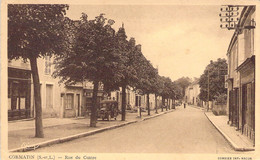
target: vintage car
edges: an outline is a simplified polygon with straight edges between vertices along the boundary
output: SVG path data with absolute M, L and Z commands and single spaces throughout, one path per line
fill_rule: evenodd
M 109 121 L 113 118 L 116 120 L 117 117 L 119 113 L 118 104 L 118 102 L 114 100 L 104 100 L 100 102 L 100 106 L 98 110 L 98 118 L 101 118 L 102 120 L 106 120 L 105 119 Z

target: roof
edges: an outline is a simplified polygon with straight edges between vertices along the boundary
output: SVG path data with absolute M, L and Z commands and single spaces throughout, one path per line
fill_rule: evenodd
M 242 11 L 240 17 L 240 18 L 237 25 L 238 26 L 234 32 L 233 36 L 232 36 L 227 52 L 227 56 L 230 53 L 233 47 L 233 46 L 237 40 L 237 37 L 240 32 L 242 26 L 243 28 L 245 23 L 245 22 L 248 16 L 251 11 L 255 11 L 255 6 L 245 6 Z
M 248 65 L 246 64 L 253 63 L 254 65 L 255 61 L 255 55 L 251 56 L 251 57 L 246 59 L 240 66 L 238 66 L 236 70 L 239 71 L 240 71 L 246 66 Z

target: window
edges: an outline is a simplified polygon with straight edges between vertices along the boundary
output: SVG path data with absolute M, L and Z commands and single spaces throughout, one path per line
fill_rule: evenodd
M 45 73 L 46 75 L 50 75 L 51 73 L 51 60 L 50 56 L 46 56 L 45 59 Z
M 46 107 L 49 108 L 53 108 L 53 85 L 47 84 L 46 85 Z
M 74 95 L 72 94 L 67 94 L 65 98 L 65 108 L 68 109 L 72 109 L 73 107 L 73 101 Z
M 11 110 L 15 110 L 26 109 L 26 99 L 28 102 L 28 95 L 29 93 L 28 88 L 28 84 L 26 82 L 18 81 L 9 81 L 8 89 L 9 93 L 8 98 L 8 109 Z

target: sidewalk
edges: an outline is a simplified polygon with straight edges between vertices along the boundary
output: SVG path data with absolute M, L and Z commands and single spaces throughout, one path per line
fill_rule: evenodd
M 227 116 L 216 116 L 211 112 L 205 112 L 205 114 L 206 116 L 215 127 L 224 137 L 231 145 L 236 151 L 253 151 L 255 150 L 253 144 L 247 137 L 243 135 L 238 131 L 236 131 L 235 127 L 233 127 L 227 124 L 228 118 Z
M 156 117 L 175 110 L 171 110 L 162 112 L 158 108 L 158 114 L 155 114 L 155 112 L 153 109 L 150 116 L 147 115 L 147 112 L 142 112 L 142 118 L 138 117 L 138 113 L 132 113 L 126 112 L 126 121 L 121 121 L 121 115 L 115 120 L 107 121 L 97 120 L 97 127 L 89 127 L 90 118 L 53 118 L 43 119 L 44 133 L 44 138 L 35 138 L 34 135 L 35 132 L 34 127 L 35 120 L 23 121 L 9 122 L 8 127 L 8 149 L 15 152 L 20 151 L 27 151 L 41 147 L 47 146 L 53 144 L 60 143 L 74 139 L 87 136 L 107 130 L 117 128 L 122 126 Z

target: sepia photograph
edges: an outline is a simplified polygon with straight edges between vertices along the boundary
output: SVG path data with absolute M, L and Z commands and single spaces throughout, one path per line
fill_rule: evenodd
M 97 157 L 96 153 L 161 154 L 192 154 L 205 155 L 210 154 L 217 155 L 216 160 L 233 159 L 238 156 L 237 160 L 253 160 L 256 153 L 256 125 L 255 99 L 256 95 L 255 76 L 256 68 L 255 61 L 257 36 L 256 27 L 257 22 L 256 12 L 257 6 L 249 4 L 182 5 L 178 4 L 167 5 L 131 4 L 126 5 L 104 4 L 68 4 L 44 3 L 34 4 L 6 3 L 6 58 L 1 57 L 1 73 L 6 70 L 6 77 L 1 77 L 1 81 L 5 82 L 6 94 L 1 94 L 1 100 L 6 101 L 5 106 L 1 106 L 2 124 L 8 124 L 5 128 L 6 144 L 1 146 L 8 154 L 7 158 L 12 159 L 50 160 L 77 159 L 103 159 Z M 1 93 L 4 87 L 1 82 Z M 2 63 L 7 63 L 3 69 Z

